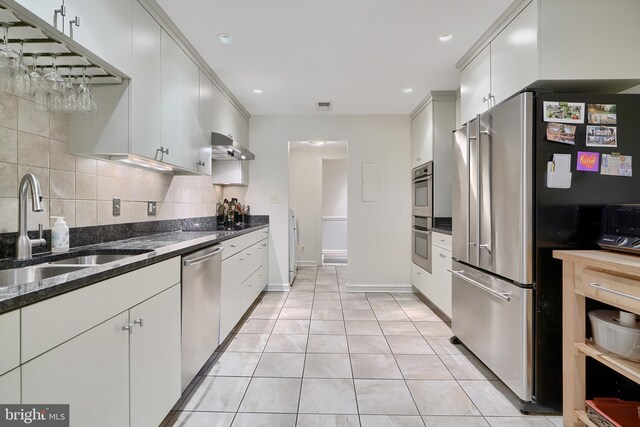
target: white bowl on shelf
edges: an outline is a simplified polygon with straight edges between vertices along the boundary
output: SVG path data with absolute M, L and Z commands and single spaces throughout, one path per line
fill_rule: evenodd
M 630 314 L 611 310 L 596 310 L 588 313 L 592 327 L 593 341 L 598 348 L 626 359 L 640 362 L 640 321 L 636 316 L 635 321 L 629 319 Z

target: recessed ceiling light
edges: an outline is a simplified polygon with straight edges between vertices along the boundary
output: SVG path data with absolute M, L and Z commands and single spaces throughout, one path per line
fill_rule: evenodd
M 311 141 L 308 143 L 314 146 L 321 146 L 325 144 L 326 144 L 327 141 Z
M 217 36 L 218 40 L 224 44 L 229 44 L 233 43 L 234 39 L 232 35 L 227 33 L 219 33 Z
M 263 93 L 263 90 L 261 89 L 255 89 L 254 88 L 253 93 L 259 94 Z
M 406 94 L 411 93 L 415 90 L 412 88 L 404 88 L 402 92 Z
M 443 42 L 447 42 L 451 40 L 453 38 L 453 34 L 449 33 L 446 33 L 439 36 L 439 41 Z

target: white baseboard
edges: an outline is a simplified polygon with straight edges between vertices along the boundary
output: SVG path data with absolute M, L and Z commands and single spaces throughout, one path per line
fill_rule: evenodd
M 276 283 L 269 283 L 266 288 L 265 290 L 271 292 L 279 292 L 277 291 L 283 292 L 287 292 L 291 290 L 291 286 L 287 283 L 278 284 Z
M 414 293 L 413 288 L 411 284 L 377 284 L 355 283 L 347 283 L 347 291 L 350 292 L 403 292 Z
M 323 256 L 328 257 L 347 257 L 347 250 L 322 250 L 322 252 Z
M 316 261 L 295 261 L 296 265 L 299 266 L 316 266 L 318 265 Z

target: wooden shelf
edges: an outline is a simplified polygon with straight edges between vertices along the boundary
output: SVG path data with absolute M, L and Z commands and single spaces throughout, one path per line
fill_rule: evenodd
M 587 414 L 586 411 L 582 410 L 576 410 L 575 413 L 578 419 L 580 419 L 586 426 L 591 427 L 597 427 L 599 426 L 589 419 Z
M 575 343 L 575 346 L 579 351 L 605 365 L 628 378 L 640 385 L 640 363 L 624 359 L 598 349 L 592 343 Z

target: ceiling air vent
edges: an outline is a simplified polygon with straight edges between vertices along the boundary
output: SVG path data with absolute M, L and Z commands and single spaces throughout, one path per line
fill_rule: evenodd
M 330 101 L 324 101 L 322 102 L 318 102 L 316 103 L 316 107 L 317 111 L 331 111 L 332 109 L 332 102 Z

